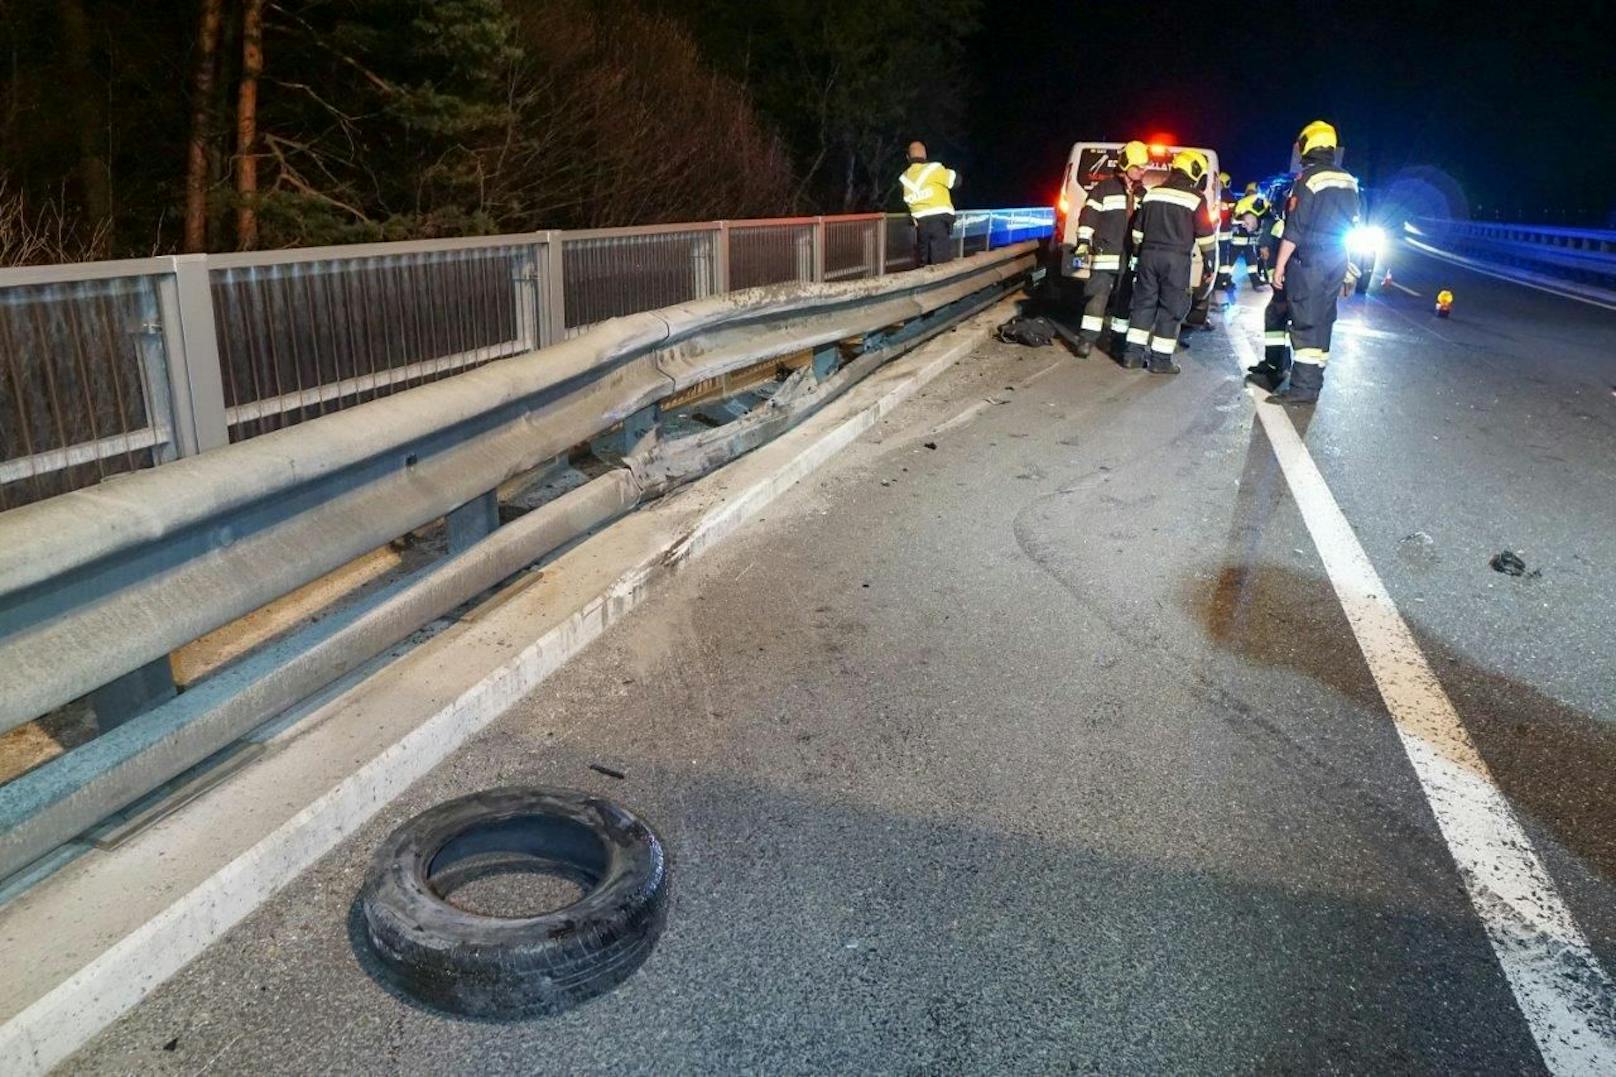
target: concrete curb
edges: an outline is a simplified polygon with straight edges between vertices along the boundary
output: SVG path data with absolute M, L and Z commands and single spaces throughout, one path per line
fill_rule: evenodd
M 802 425 L 713 475 L 601 533 L 558 559 L 544 577 L 592 576 L 610 581 L 584 596 L 562 583 L 548 589 L 519 582 L 516 596 L 461 633 L 440 636 L 310 716 L 308 733 L 291 737 L 278 756 L 261 760 L 119 849 L 97 854 L 97 864 L 73 863 L 0 911 L 0 938 L 7 946 L 7 966 L 61 977 L 38 993 L 11 985 L 0 999 L 0 1072 L 16 1077 L 45 1073 L 130 1009 L 466 741 L 648 597 L 653 586 L 714 545 L 943 372 L 984 338 L 1003 312 L 1001 303 L 882 368 Z M 236 852 L 218 853 L 212 820 L 258 820 L 284 814 L 292 797 L 275 773 L 307 774 L 304 758 L 347 766 L 339 780 Z M 162 907 L 136 924 L 110 928 L 86 921 L 135 884 Z M 177 850 L 222 860 L 198 881 L 155 896 Z M 389 698 L 425 700 L 430 712 L 376 750 Z M 472 658 L 475 680 L 446 693 L 440 679 L 449 647 Z M 549 604 L 545 630 L 525 643 L 510 643 L 511 627 L 533 624 L 539 606 Z M 41 950 L 41 961 L 30 961 L 29 948 Z M 72 972 L 49 967 L 76 963 Z M 77 937 L 64 939 L 64 922 Z

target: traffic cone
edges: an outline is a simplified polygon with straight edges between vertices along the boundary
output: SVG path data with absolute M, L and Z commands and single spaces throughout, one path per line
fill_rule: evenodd
M 1435 302 L 1435 313 L 1438 317 L 1445 318 L 1449 316 L 1454 299 L 1453 293 L 1447 289 L 1443 289 L 1437 294 Z
M 1393 276 L 1391 271 L 1388 268 L 1384 273 L 1383 277 L 1380 283 L 1381 288 L 1385 288 L 1393 283 Z

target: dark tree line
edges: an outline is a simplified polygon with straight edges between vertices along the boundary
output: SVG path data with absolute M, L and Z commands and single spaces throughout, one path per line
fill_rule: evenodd
M 925 6 L 876 0 L 139 0 L 0 0 L 0 264 L 697 219 L 873 208 L 889 203 L 905 142 L 915 133 L 946 144 L 965 95 L 959 56 L 978 0 L 937 0 Z

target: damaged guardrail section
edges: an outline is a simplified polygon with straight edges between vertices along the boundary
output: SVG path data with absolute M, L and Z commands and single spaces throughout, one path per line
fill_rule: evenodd
M 243 736 L 264 721 L 461 603 L 637 503 L 715 467 L 793 424 L 887 359 L 1021 285 L 1033 270 L 1035 243 L 1022 243 L 945 265 L 845 284 L 801 284 L 743 291 L 607 321 L 572 339 L 305 423 L 0 514 L 0 731 L 10 730 L 88 694 L 137 680 L 170 652 L 425 524 L 448 517 L 451 556 L 352 612 L 332 617 L 294 651 L 264 650 L 201 681 L 177 698 L 149 706 L 99 736 L 0 788 L 0 878 L 15 871 Z M 675 441 L 660 441 L 653 426 L 658 403 L 709 379 L 807 350 L 817 361 L 791 374 L 767 402 L 731 424 Z M 620 467 L 501 528 L 493 500 L 499 485 L 637 416 L 654 420 Z M 837 345 L 855 337 L 861 350 L 849 357 Z

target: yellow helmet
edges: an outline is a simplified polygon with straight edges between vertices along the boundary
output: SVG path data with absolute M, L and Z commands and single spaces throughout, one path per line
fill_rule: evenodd
M 1149 152 L 1147 146 L 1141 141 L 1135 140 L 1127 142 L 1120 150 L 1117 161 L 1117 167 L 1122 170 L 1135 167 L 1147 167 L 1149 163 Z
M 1234 215 L 1238 217 L 1249 213 L 1259 218 L 1265 215 L 1268 208 L 1266 200 L 1257 194 L 1247 194 L 1238 201 L 1234 210 Z
M 1258 184 L 1254 181 L 1250 181 L 1245 185 L 1244 193 L 1248 195 L 1255 194 L 1257 193 L 1259 189 Z
M 1231 182 L 1232 178 L 1228 172 L 1218 172 L 1218 181 L 1220 186 L 1228 186 Z
M 1338 147 L 1338 137 L 1335 128 L 1325 121 L 1317 120 L 1305 126 L 1298 136 L 1297 141 L 1300 153 L 1304 156 L 1316 149 L 1325 148 L 1334 149 Z
M 1197 150 L 1186 149 L 1178 152 L 1173 158 L 1171 164 L 1172 168 L 1186 173 L 1194 181 L 1199 182 L 1205 175 L 1208 169 L 1208 162 L 1205 156 Z

